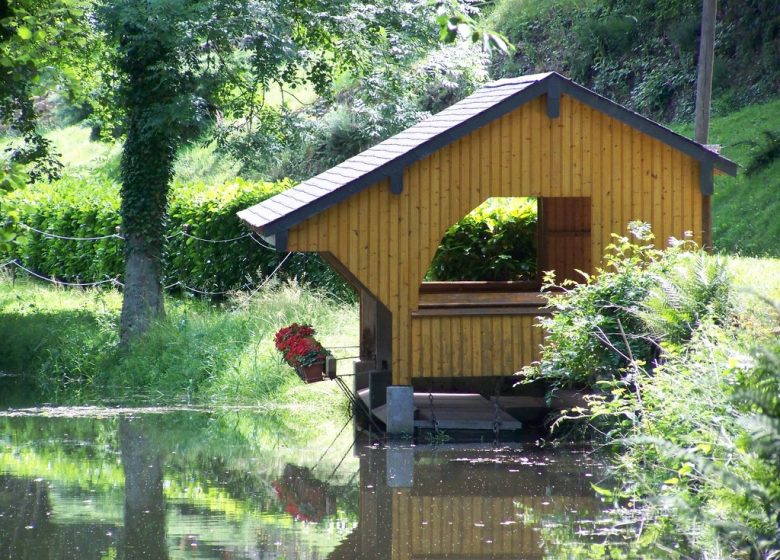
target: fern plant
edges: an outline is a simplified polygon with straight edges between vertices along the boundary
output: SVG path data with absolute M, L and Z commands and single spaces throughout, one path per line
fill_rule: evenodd
M 705 318 L 711 318 L 716 324 L 728 317 L 732 307 L 730 291 L 731 281 L 723 258 L 713 257 L 703 252 L 678 254 L 669 269 L 659 271 L 652 274 L 653 281 L 639 314 L 654 338 L 661 342 L 680 344 L 690 341 L 693 334 Z

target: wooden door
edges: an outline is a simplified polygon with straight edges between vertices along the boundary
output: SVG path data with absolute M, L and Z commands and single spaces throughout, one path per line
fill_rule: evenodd
M 589 197 L 551 197 L 539 199 L 538 256 L 540 279 L 546 271 L 552 270 L 556 271 L 556 281 L 560 283 L 564 278 L 580 282 L 585 279 L 575 270 L 591 273 L 591 202 Z

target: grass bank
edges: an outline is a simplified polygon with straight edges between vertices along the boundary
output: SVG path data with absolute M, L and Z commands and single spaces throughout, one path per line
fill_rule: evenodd
M 251 296 L 240 294 L 220 305 L 189 299 L 166 299 L 166 317 L 147 334 L 126 350 L 119 349 L 117 336 L 121 294 L 113 290 L 72 290 L 19 280 L 12 284 L 6 277 L 0 281 L 0 381 L 5 399 L 60 403 L 138 403 L 251 404 L 324 402 L 337 407 L 341 401 L 331 385 L 324 383 L 305 389 L 289 366 L 282 364 L 273 345 L 273 335 L 280 327 L 295 321 L 312 323 L 326 347 L 344 347 L 357 344 L 357 312 L 354 304 L 340 303 L 316 291 L 293 284 L 275 285 Z M 335 355 L 348 356 L 351 349 L 341 349 Z
M 720 176 L 715 178 L 715 191 L 713 197 L 713 240 L 716 250 L 721 253 L 751 256 L 780 257 L 780 220 L 776 219 L 780 211 L 780 127 L 780 98 L 766 103 L 752 105 L 730 114 L 713 118 L 711 122 L 710 143 L 721 145 L 723 154 L 741 166 L 737 177 Z M 693 132 L 692 124 L 674 127 L 678 131 L 692 138 Z

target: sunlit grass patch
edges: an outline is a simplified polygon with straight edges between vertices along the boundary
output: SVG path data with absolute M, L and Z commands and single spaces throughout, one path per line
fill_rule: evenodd
M 357 311 L 353 304 L 341 303 L 319 292 L 293 284 L 272 286 L 250 296 L 243 293 L 219 305 L 196 299 L 166 299 L 167 316 L 127 349 L 119 348 L 117 333 L 122 294 L 115 290 L 75 290 L 40 285 L 23 279 L 13 284 L 6 278 L 0 282 L 0 368 L 4 375 L 0 383 L 28 394 L 32 399 L 63 403 L 106 402 L 114 403 L 277 404 L 305 407 L 318 402 L 325 409 L 340 406 L 341 398 L 333 385 L 303 386 L 291 368 L 282 364 L 273 346 L 273 333 L 290 322 L 312 323 L 327 347 L 343 347 L 357 344 Z M 350 356 L 350 348 L 336 349 L 336 356 Z M 349 370 L 348 359 L 343 366 Z

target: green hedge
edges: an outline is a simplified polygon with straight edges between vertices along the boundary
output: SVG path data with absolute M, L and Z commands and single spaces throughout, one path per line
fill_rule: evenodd
M 0 254 L 2 261 L 16 259 L 26 267 L 42 275 L 66 282 L 93 282 L 123 277 L 123 242 L 119 235 L 119 187 L 110 181 L 69 177 L 52 184 L 37 185 L 7 194 L 0 205 L 0 220 L 10 221 L 17 236 L 10 252 Z M 175 289 L 216 293 L 251 288 L 259 283 L 279 265 L 283 255 L 260 245 L 259 238 L 252 239 L 236 215 L 238 211 L 290 188 L 291 182 L 252 182 L 236 179 L 217 185 L 174 185 L 170 197 L 167 241 L 164 258 L 164 285 L 177 285 Z M 507 280 L 530 279 L 536 272 L 535 226 L 536 206 L 532 199 L 490 199 L 448 230 L 427 277 L 436 280 Z M 345 283 L 316 255 L 294 254 L 285 263 L 278 275 L 279 279 L 298 278 L 345 297 L 351 292 Z M 24 226 L 57 235 L 71 237 L 110 237 L 89 241 L 78 241 L 47 237 Z M 223 243 L 209 243 L 196 238 L 212 240 L 231 240 Z
M 24 226 L 66 237 L 94 237 L 116 234 L 120 225 L 118 184 L 69 177 L 52 184 L 38 185 L 11 193 L 3 199 L 0 212 L 3 221 L 10 221 L 17 235 L 16 242 L 10 252 L 1 255 L 3 260 L 14 258 L 35 272 L 66 282 L 91 282 L 123 277 L 123 241 L 117 236 L 91 241 L 76 241 L 46 237 Z M 284 255 L 263 247 L 246 235 L 248 231 L 236 216 L 236 212 L 289 188 L 290 182 L 252 182 L 236 179 L 219 185 L 174 185 L 170 198 L 163 280 L 165 285 L 180 284 L 205 292 L 221 292 L 255 286 L 278 266 Z M 295 254 L 279 270 L 279 278 L 294 277 L 314 283 L 343 295 L 349 292 L 344 283 L 316 256 Z M 203 242 L 194 237 L 213 240 L 235 240 L 223 243 Z
M 468 214 L 460 221 L 448 229 L 428 271 L 427 279 L 443 281 L 474 280 L 490 281 L 533 280 L 537 270 L 536 226 L 537 220 L 536 200 L 527 198 L 491 198 Z

